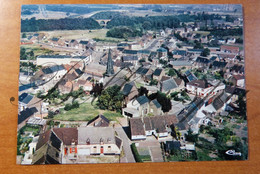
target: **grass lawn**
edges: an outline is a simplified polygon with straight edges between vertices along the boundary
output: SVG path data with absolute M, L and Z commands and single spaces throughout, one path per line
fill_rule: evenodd
M 137 88 L 140 88 L 141 86 L 145 86 L 141 83 L 137 82 L 135 83 Z
M 49 38 L 56 37 L 60 37 L 64 39 L 94 39 L 92 38 L 106 39 L 118 41 L 123 41 L 123 39 L 114 38 L 110 37 L 106 37 L 106 32 L 107 34 L 108 29 L 101 29 L 97 30 L 63 30 L 47 31 L 44 33 L 48 33 L 49 37 Z
M 116 121 L 116 117 L 121 117 L 123 116 L 119 113 L 111 111 L 98 109 L 96 105 L 92 106 L 91 103 L 82 103 L 84 104 L 80 104 L 79 108 L 74 109 L 67 111 L 66 111 L 63 109 L 61 109 L 61 113 L 55 116 L 54 118 L 55 120 L 70 121 L 88 121 L 92 119 L 98 115 L 98 114 L 102 114 L 110 120 L 112 121 Z
M 56 54 L 60 52 L 50 50 L 45 48 L 43 48 L 36 44 L 31 44 L 33 45 L 22 45 L 21 48 L 25 48 L 27 51 L 28 52 L 32 50 L 33 51 L 35 56 L 47 54 Z

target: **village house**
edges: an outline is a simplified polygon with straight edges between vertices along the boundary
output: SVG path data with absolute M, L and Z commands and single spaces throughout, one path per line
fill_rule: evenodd
M 224 61 L 214 61 L 212 64 L 211 69 L 215 71 L 222 70 L 222 71 L 226 71 L 226 67 L 228 63 Z
M 124 103 L 126 104 L 128 103 L 137 96 L 138 96 L 138 90 L 136 86 L 134 80 L 133 82 L 127 83 L 125 84 L 123 90 L 122 88 L 122 92 L 124 96 Z
M 122 148 L 122 140 L 115 135 L 113 128 L 109 127 L 79 127 L 77 128 L 55 128 L 51 129 L 40 135 L 39 140 L 36 147 L 32 162 L 32 164 L 67 164 L 78 163 L 78 160 L 85 156 L 96 155 L 120 155 Z
M 164 76 L 160 82 L 158 84 L 158 88 L 159 88 L 161 92 L 168 94 L 172 93 L 172 92 L 180 90 L 179 89 L 177 83 L 176 83 L 174 78 Z
M 170 61 L 169 65 L 173 68 L 178 70 L 179 69 L 186 67 L 184 68 L 188 69 L 191 69 L 192 67 L 192 63 L 188 61 L 176 60 L 178 61 Z
M 225 110 L 226 107 L 229 102 L 230 104 L 231 99 L 231 95 L 229 95 L 224 91 L 226 90 L 221 90 L 215 95 L 208 99 L 205 103 L 198 111 L 196 116 L 199 118 L 203 118 L 207 116 L 207 114 L 210 114 L 215 113 L 213 114 L 219 113 Z
M 150 108 L 149 113 L 150 113 L 157 116 L 158 115 L 162 115 L 163 114 L 162 107 L 158 101 L 156 100 L 158 99 L 153 99 L 155 100 L 150 101 L 150 105 L 149 110 Z
M 133 43 L 128 43 L 129 45 L 129 49 L 132 50 L 139 50 L 143 48 L 143 46 L 139 43 L 135 42 Z
M 142 117 L 148 114 L 149 112 L 149 99 L 145 96 L 140 96 L 135 99 L 133 99 L 127 103 L 127 104 L 126 108 L 123 108 L 122 111 L 122 115 L 126 117 Z
M 151 53 L 151 51 L 147 50 L 139 50 L 138 52 L 138 56 L 140 59 L 144 59 L 147 63 L 149 57 Z
M 198 79 L 197 78 L 190 70 L 186 70 L 188 71 L 185 71 L 184 75 L 187 81 L 190 82 Z
M 76 83 L 80 86 L 78 87 L 82 87 L 84 91 L 88 91 L 89 93 L 93 88 L 93 82 L 88 81 L 86 80 L 80 79 L 76 81 L 78 82 Z
M 125 55 L 127 56 L 122 56 L 122 62 L 125 63 L 130 63 L 135 66 L 139 65 L 138 64 L 138 58 L 135 54 L 134 56 L 129 55 Z
M 59 40 L 61 39 L 54 37 L 49 40 L 49 41 L 52 46 L 58 46 L 59 44 Z
M 243 88 L 245 87 L 245 77 L 246 76 L 242 75 L 236 74 L 238 75 L 234 75 L 228 80 L 231 82 L 236 86 Z
M 187 54 L 186 50 L 176 50 L 172 51 L 172 52 L 174 60 L 175 59 L 179 59 L 185 57 Z
M 159 139 L 160 138 L 167 137 L 174 129 L 174 124 L 178 123 L 177 122 L 177 119 L 175 115 L 162 115 L 160 116 L 154 116 L 139 118 L 132 118 L 129 120 L 129 124 L 131 132 L 131 140 L 145 140 L 147 136 L 152 136 L 152 135 Z
M 159 59 L 163 58 L 161 59 L 167 59 L 167 50 L 166 49 L 161 47 L 162 48 L 157 49 L 157 55 Z
M 220 50 L 223 52 L 234 53 L 238 55 L 239 53 L 239 47 L 227 45 L 221 45 Z
M 208 95 L 214 95 L 219 91 L 225 89 L 225 85 L 222 83 L 220 83 L 214 90 L 214 86 L 216 85 L 220 82 L 215 82 L 215 84 L 213 85 L 207 81 L 205 80 L 194 80 L 188 83 L 187 82 L 186 90 L 190 93 L 194 95 L 197 95 L 201 97 L 204 97 Z
M 75 49 L 79 48 L 79 44 L 77 40 L 73 39 L 71 40 L 70 41 L 68 46 L 73 48 L 77 48 Z
M 78 147 L 77 145 L 78 150 L 78 154 L 79 156 L 92 155 L 120 155 L 122 148 L 122 141 L 119 137 L 115 135 L 115 130 L 111 127 L 78 127 Z
M 88 50 L 89 49 L 93 49 L 94 51 L 95 47 L 91 42 L 90 44 L 90 41 L 81 40 L 78 44 L 80 49 L 82 49 L 82 51 Z
M 24 126 L 26 125 L 27 121 L 31 118 L 35 116 L 35 115 L 38 111 L 36 107 L 27 107 L 27 108 L 18 113 L 18 125 L 17 130 L 19 130 Z
M 110 122 L 106 117 L 102 115 L 99 115 L 97 116 L 89 121 L 88 120 L 87 126 L 90 127 L 108 127 Z
M 196 61 L 194 63 L 195 66 L 199 68 L 203 68 L 208 69 L 211 62 L 210 59 L 209 59 L 205 57 L 197 57 Z
M 42 69 L 42 71 L 44 74 L 44 79 L 49 79 L 58 80 L 64 76 L 67 72 L 63 65 L 55 65 L 53 66 L 47 67 Z
M 163 75 L 164 77 L 165 73 L 164 69 L 158 68 L 154 70 L 156 71 L 153 72 L 152 78 L 155 80 L 160 81 Z
M 244 73 L 244 66 L 242 65 L 237 64 L 233 65 L 230 69 L 230 71 L 231 73 L 236 75 L 237 74 L 243 75 Z
M 137 69 L 136 72 L 136 76 L 141 76 L 142 79 L 146 82 L 150 81 L 152 78 L 152 76 L 153 72 L 151 68 L 145 68 L 141 67 Z
M 29 107 L 30 105 L 31 100 L 32 102 L 33 96 L 27 93 L 21 93 L 23 94 L 19 95 L 18 104 L 19 102 L 19 109 L 18 107 L 19 111 L 22 111 L 26 109 L 28 105 Z

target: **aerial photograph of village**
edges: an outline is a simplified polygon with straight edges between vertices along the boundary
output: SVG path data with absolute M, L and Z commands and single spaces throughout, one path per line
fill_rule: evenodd
M 247 124 L 243 19 L 243 9 L 241 5 L 235 4 L 212 5 L 148 4 L 80 4 L 46 5 L 22 5 L 21 10 L 20 59 L 17 141 L 17 164 L 29 165 L 34 164 L 75 164 L 98 163 L 129 163 L 198 161 L 248 160 L 248 139 Z

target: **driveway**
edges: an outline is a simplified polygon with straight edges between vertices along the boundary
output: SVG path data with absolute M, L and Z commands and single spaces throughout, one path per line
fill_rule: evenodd
M 130 147 L 130 141 L 128 137 L 122 127 L 116 127 L 115 130 L 118 134 L 118 136 L 122 139 L 123 143 L 123 148 L 126 159 L 126 162 L 131 163 L 135 163 L 135 161 L 134 157 L 132 153 L 132 151 Z
M 164 162 L 162 154 L 162 149 L 161 149 L 159 141 L 156 139 L 154 139 L 156 138 L 152 136 L 150 137 L 146 137 L 148 138 L 144 141 L 140 141 L 139 143 L 139 147 L 148 147 L 148 148 L 150 151 L 151 158 L 153 162 Z

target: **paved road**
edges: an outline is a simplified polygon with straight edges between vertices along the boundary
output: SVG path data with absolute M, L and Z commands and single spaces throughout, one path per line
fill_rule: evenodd
M 130 141 L 122 127 L 116 127 L 115 129 L 118 134 L 118 136 L 122 139 L 123 143 L 123 149 L 128 163 L 135 163 L 135 161 L 134 157 L 132 153 L 132 151 L 130 147 L 130 143 L 129 143 Z

